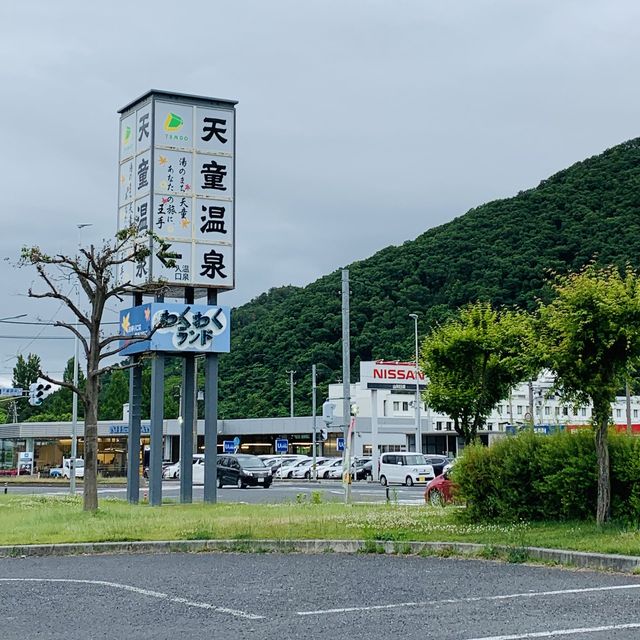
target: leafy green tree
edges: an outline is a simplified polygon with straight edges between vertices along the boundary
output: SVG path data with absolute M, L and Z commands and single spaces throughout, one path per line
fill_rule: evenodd
M 14 387 L 22 388 L 24 391 L 28 391 L 30 385 L 38 380 L 41 365 L 41 361 L 38 355 L 30 353 L 25 358 L 22 354 L 18 355 L 16 363 L 13 369 L 12 383 Z M 20 420 L 26 420 L 37 412 L 37 407 L 33 407 L 22 399 L 16 406 L 17 415 Z M 11 410 L 8 415 L 13 415 Z
M 28 419 L 29 422 L 38 421 L 70 421 L 72 413 L 72 391 L 67 387 L 61 386 L 56 391 L 45 398 L 40 406 L 32 408 L 32 412 Z M 63 375 L 63 381 L 70 383 L 73 381 L 73 375 L 74 359 L 70 358 L 67 362 Z M 84 389 L 86 379 L 83 372 L 79 369 L 78 376 L 78 385 L 80 389 Z M 79 403 L 78 410 L 79 419 L 84 417 L 84 407 Z
M 99 418 L 103 420 L 117 420 L 122 419 L 123 408 L 123 404 L 128 402 L 129 389 L 128 372 L 121 369 L 115 369 L 106 374 L 101 382 L 101 386 L 99 410 Z
M 631 267 L 621 270 L 616 267 L 599 268 L 594 265 L 589 265 L 579 272 L 558 278 L 554 285 L 556 298 L 540 308 L 540 331 L 539 350 L 541 361 L 556 374 L 559 387 L 567 398 L 579 403 L 592 402 L 598 473 L 598 487 L 596 521 L 601 525 L 610 518 L 611 486 L 607 431 L 611 421 L 611 403 L 615 400 L 617 391 L 623 388 L 629 372 L 640 363 L 640 283 L 638 275 Z
M 19 387 L 27 391 L 30 385 L 38 380 L 41 365 L 41 361 L 38 355 L 29 353 L 26 360 L 22 354 L 18 355 L 16 363 L 13 369 L 13 374 L 12 383 L 14 387 Z
M 505 310 L 501 311 L 493 309 L 489 303 L 479 302 L 462 308 L 457 316 L 432 331 L 422 342 L 420 364 L 428 380 L 426 396 L 428 404 L 437 411 L 446 413 L 453 418 L 456 432 L 469 444 L 476 440 L 477 433 L 496 404 L 507 396 L 511 388 L 531 374 L 535 363 L 528 356 L 529 350 L 526 346 L 531 340 L 531 318 L 525 313 Z

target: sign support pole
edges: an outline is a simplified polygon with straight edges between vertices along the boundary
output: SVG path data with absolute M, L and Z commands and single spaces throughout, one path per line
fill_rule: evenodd
M 180 414 L 182 418 L 180 437 L 180 503 L 192 503 L 193 463 L 193 453 L 194 449 L 193 432 L 195 393 L 195 354 L 189 353 L 183 356 L 182 363 L 182 388 Z M 193 287 L 187 287 L 184 292 L 185 304 L 194 304 L 194 291 Z
M 151 506 L 160 506 L 162 502 L 162 463 L 164 408 L 164 388 L 165 354 L 159 351 L 153 356 L 151 368 L 151 400 L 150 433 L 149 488 L 149 502 Z M 156 296 L 156 301 L 162 302 L 164 297 L 160 294 Z
M 130 360 L 134 365 L 129 372 L 129 422 L 127 446 L 127 501 L 132 504 L 137 504 L 139 500 L 140 476 L 141 421 L 142 381 L 142 375 L 141 356 L 133 355 Z M 142 293 L 133 293 L 133 306 L 141 305 L 143 301 Z
M 137 504 L 139 501 L 140 473 L 141 421 L 142 372 L 139 354 L 132 357 L 132 362 L 136 365 L 130 369 L 129 378 L 129 424 L 127 446 L 127 501 L 132 504 Z
M 371 396 L 372 418 L 372 463 L 371 476 L 373 481 L 376 482 L 379 480 L 378 475 L 379 453 L 379 434 L 378 411 L 378 394 L 376 389 L 371 389 Z
M 193 437 L 194 406 L 195 390 L 195 354 L 186 354 L 183 356 L 182 405 L 180 411 L 182 419 L 180 438 L 180 503 L 192 503 L 193 464 L 193 450 L 194 446 Z
M 211 503 L 217 503 L 217 415 L 218 393 L 218 353 L 206 353 L 205 358 L 205 383 L 206 387 L 205 396 L 204 425 L 205 429 L 204 490 L 204 502 Z M 207 304 L 213 306 L 217 304 L 217 291 L 210 288 L 207 292 Z

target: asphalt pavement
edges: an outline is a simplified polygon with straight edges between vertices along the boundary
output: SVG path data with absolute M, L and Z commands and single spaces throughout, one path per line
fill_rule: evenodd
M 483 561 L 405 556 L 218 553 L 182 554 L 176 553 L 167 555 L 130 555 L 10 558 L 0 559 L 0 635 L 3 640 L 38 638 L 67 640 L 108 639 L 153 640 L 193 638 L 287 640 L 343 637 L 352 640 L 518 640 L 528 638 L 561 638 L 577 640 L 635 640 L 640 637 L 640 577 Z
M 344 490 L 340 482 L 326 480 L 315 482 L 301 481 L 276 481 L 267 489 L 260 487 L 249 487 L 245 489 L 239 489 L 235 487 L 224 487 L 217 492 L 219 502 L 278 503 L 295 501 L 299 499 L 310 499 L 312 492 L 320 492 L 323 502 L 335 501 L 339 502 L 344 500 Z M 386 488 L 377 483 L 361 481 L 352 484 L 352 500 L 359 502 L 384 503 L 387 498 Z M 424 486 L 407 487 L 398 485 L 389 488 L 389 499 L 400 504 L 420 504 L 424 502 Z M 68 495 L 69 491 L 68 486 L 42 486 L 30 485 L 8 485 L 8 494 Z M 126 487 L 122 485 L 103 485 L 99 487 L 99 496 L 104 497 L 108 496 L 126 499 Z M 170 499 L 175 501 L 179 499 L 179 481 L 164 481 L 162 491 L 163 499 Z M 203 500 L 203 487 L 196 484 L 193 488 L 193 501 Z M 142 486 L 140 490 L 141 500 L 148 494 L 148 487 Z M 81 484 L 78 488 L 78 493 L 83 493 Z

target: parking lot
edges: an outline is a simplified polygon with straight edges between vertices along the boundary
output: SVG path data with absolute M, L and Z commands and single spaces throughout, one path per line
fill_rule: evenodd
M 245 489 L 239 489 L 235 487 L 225 487 L 217 489 L 218 501 L 223 502 L 278 503 L 311 498 L 313 492 L 319 492 L 321 501 L 344 501 L 344 489 L 340 481 L 282 481 L 276 480 L 268 489 L 257 487 L 249 487 Z M 359 502 L 370 502 L 375 503 L 386 502 L 388 489 L 374 482 L 360 481 L 352 484 L 352 500 Z M 389 499 L 400 504 L 418 504 L 423 502 L 424 486 L 407 487 L 398 485 L 388 488 Z M 10 485 L 7 490 L 12 494 L 31 494 L 66 495 L 69 491 L 67 486 L 42 486 L 30 485 Z M 99 496 L 104 497 L 108 496 L 126 499 L 126 485 L 104 485 L 99 488 Z M 179 480 L 163 481 L 163 499 L 179 500 Z M 203 487 L 196 484 L 193 488 L 193 501 L 203 500 Z M 140 491 L 141 501 L 149 492 L 143 481 Z M 82 493 L 82 485 L 78 484 L 78 493 Z
M 518 640 L 528 638 L 565 638 L 577 640 L 628 640 L 640 637 L 640 577 L 471 560 L 367 555 L 311 555 L 291 554 L 197 554 L 90 556 L 0 559 L 0 615 L 3 640 L 33 637 L 72 640 L 100 639 L 251 638 L 274 640 L 343 636 L 351 639 L 452 640 Z

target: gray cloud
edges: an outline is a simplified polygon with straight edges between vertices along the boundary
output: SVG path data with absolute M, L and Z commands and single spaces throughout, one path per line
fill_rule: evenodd
M 82 237 L 93 242 L 112 235 L 116 224 L 117 109 L 151 88 L 238 99 L 237 160 L 237 290 L 221 297 L 221 302 L 238 305 L 273 286 L 304 283 L 391 244 L 402 243 L 484 201 L 515 194 L 567 165 L 637 135 L 639 44 L 636 31 L 640 8 L 633 0 L 546 0 L 366 1 L 179 2 L 158 1 L 94 3 L 30 1 L 3 4 L 0 11 L 2 153 L 0 159 L 4 208 L 0 257 L 16 257 L 22 244 L 38 244 L 50 251 L 73 252 L 79 222 L 93 222 Z M 27 300 L 24 295 L 34 275 L 3 263 L 1 317 L 21 313 L 50 318 L 58 307 Z M 32 345 L 51 370 L 60 370 L 72 350 L 68 342 L 41 341 Z M 0 377 L 10 372 L 13 358 L 28 341 L 0 339 Z M 35 333 L 29 326 L 13 331 L 0 324 L 1 335 Z

